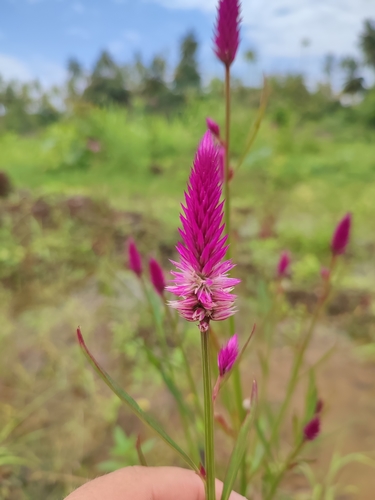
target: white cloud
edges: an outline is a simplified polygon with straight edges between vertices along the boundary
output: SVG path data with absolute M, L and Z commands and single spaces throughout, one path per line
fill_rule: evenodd
M 133 50 L 134 46 L 141 41 L 141 35 L 137 31 L 133 30 L 126 30 L 116 39 L 112 41 L 108 44 L 108 48 L 111 53 L 117 56 L 121 56 L 125 53 L 127 48 L 131 48 Z
M 82 40 L 87 40 L 90 38 L 90 34 L 86 29 L 79 27 L 71 26 L 73 27 L 68 28 L 67 33 L 66 31 L 67 35 L 78 38 Z
M 358 37 L 364 18 L 375 17 L 375 2 L 370 0 L 243 0 L 242 5 L 243 28 L 242 35 L 245 40 L 253 42 L 262 57 L 266 58 L 275 57 L 301 57 L 301 40 L 307 37 L 311 42 L 309 53 L 313 56 L 322 56 L 330 51 L 339 55 L 356 52 L 358 44 Z M 214 13 L 218 0 L 147 0 L 168 7 L 178 9 L 197 9 Z
M 82 3 L 78 2 L 77 2 L 72 5 L 72 8 L 76 13 L 81 14 L 85 11 L 85 8 Z
M 54 84 L 60 84 L 66 77 L 66 70 L 58 64 L 40 57 L 31 58 L 27 63 L 22 60 L 6 54 L 0 53 L 0 61 L 1 75 L 5 80 L 9 80 L 13 79 L 23 81 L 28 81 L 38 79 L 42 84 L 44 86 L 48 87 Z
M 20 60 L 11 56 L 4 54 L 0 54 L 0 61 L 1 75 L 5 80 L 16 79 L 23 80 L 27 80 L 31 78 L 31 73 L 27 65 Z

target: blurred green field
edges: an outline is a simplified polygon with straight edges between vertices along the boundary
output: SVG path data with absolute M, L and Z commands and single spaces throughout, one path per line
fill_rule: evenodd
M 100 470 L 97 465 L 110 459 L 118 466 L 135 462 L 134 434 L 142 428 L 120 405 L 88 368 L 75 342 L 75 327 L 80 324 L 98 358 L 139 400 L 162 420 L 174 415 L 173 403 L 139 347 L 143 337 L 152 338 L 150 319 L 144 311 L 140 286 L 126 268 L 124 245 L 130 234 L 136 239 L 142 254 L 159 257 L 167 271 L 178 237 L 179 209 L 196 146 L 205 129 L 205 116 L 211 116 L 223 124 L 224 109 L 216 97 L 194 99 L 173 117 L 146 113 L 136 102 L 131 109 L 99 109 L 84 105 L 51 125 L 27 136 L 5 131 L 0 137 L 0 170 L 8 174 L 14 190 L 0 201 L 0 343 L 0 390 L 2 395 L 0 418 L 0 497 L 13 499 L 58 498 Z M 260 319 L 267 302 L 266 283 L 273 279 L 280 250 L 289 249 L 293 259 L 288 308 L 293 312 L 308 306 L 320 281 L 320 266 L 328 264 L 330 236 L 337 222 L 348 210 L 354 214 L 353 240 L 339 272 L 336 293 L 326 320 L 371 357 L 375 340 L 374 284 L 375 278 L 375 129 L 353 118 L 352 110 L 344 108 L 317 118 L 302 117 L 286 105 L 271 105 L 255 143 L 232 182 L 235 239 L 234 254 L 242 280 L 241 324 Z M 233 109 L 232 162 L 235 167 L 256 114 L 257 91 L 249 101 L 237 94 Z M 169 452 L 155 443 L 149 461 L 159 463 Z M 199 341 L 192 326 L 188 331 L 188 347 L 193 357 Z M 132 437 L 128 438 L 117 429 L 116 447 L 111 434 L 117 425 Z

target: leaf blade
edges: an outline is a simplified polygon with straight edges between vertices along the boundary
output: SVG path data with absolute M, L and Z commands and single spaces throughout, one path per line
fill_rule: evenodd
M 164 430 L 160 425 L 153 417 L 142 410 L 133 398 L 122 389 L 99 365 L 88 349 L 84 341 L 80 328 L 77 328 L 77 335 L 80 346 L 85 356 L 95 371 L 106 384 L 133 412 L 140 420 L 158 434 L 161 439 L 173 449 L 175 450 L 188 466 L 198 473 L 199 473 L 199 468 L 187 454 L 180 447 Z

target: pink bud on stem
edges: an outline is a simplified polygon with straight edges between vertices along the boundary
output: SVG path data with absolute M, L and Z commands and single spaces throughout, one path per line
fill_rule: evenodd
M 349 241 L 351 228 L 351 222 L 352 218 L 351 213 L 347 213 L 341 220 L 338 224 L 334 232 L 331 244 L 331 250 L 334 257 L 340 255 L 342 255 L 345 251 Z
M 311 441 L 315 440 L 318 436 L 320 432 L 320 416 L 316 415 L 308 422 L 304 428 L 304 441 Z
M 238 335 L 234 334 L 228 341 L 220 350 L 218 354 L 218 363 L 219 375 L 214 387 L 212 399 L 215 401 L 219 391 L 221 383 L 225 375 L 230 372 L 239 356 L 239 350 Z
M 163 296 L 166 285 L 163 271 L 161 267 L 157 261 L 155 259 L 151 258 L 149 262 L 149 264 L 150 278 L 156 292 L 161 296 Z
M 277 274 L 279 278 L 287 276 L 289 271 L 291 260 L 289 252 L 285 251 L 281 253 L 278 263 L 277 268 Z
M 137 276 L 139 279 L 142 275 L 142 266 L 141 257 L 134 241 L 131 237 L 128 241 L 128 263 L 129 269 L 133 271 Z
M 213 135 L 213 136 L 219 140 L 220 140 L 220 128 L 218 124 L 213 120 L 211 118 L 207 117 L 206 119 L 207 127 Z
M 222 377 L 231 370 L 239 355 L 239 350 L 238 335 L 235 333 L 221 349 L 218 354 L 218 363 L 219 373 L 221 377 Z

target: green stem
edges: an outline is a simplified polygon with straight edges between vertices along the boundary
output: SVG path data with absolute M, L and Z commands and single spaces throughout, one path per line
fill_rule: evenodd
M 230 88 L 230 66 L 226 64 L 225 71 L 225 142 L 224 183 L 225 211 L 225 221 L 226 231 L 228 235 L 228 241 L 229 245 L 227 253 L 227 257 L 230 258 L 231 254 L 230 239 L 230 191 L 229 184 L 230 166 L 229 162 L 230 140 L 230 115 L 231 111 Z
M 317 323 L 328 297 L 330 289 L 330 281 L 327 280 L 322 294 L 319 300 L 316 308 L 309 328 L 304 338 L 295 358 L 290 379 L 288 384 L 286 396 L 272 430 L 270 441 L 271 447 L 278 434 L 279 429 L 289 405 L 291 399 L 298 380 L 299 372 L 304 360 L 305 353 L 309 345 Z M 330 277 L 332 274 L 335 263 L 335 258 L 332 258 L 330 266 Z
M 205 435 L 205 458 L 206 480 L 206 500 L 215 500 L 215 465 L 214 442 L 214 423 L 213 412 L 212 389 L 210 363 L 209 340 L 209 331 L 207 332 L 201 332 L 202 359 L 203 375 L 204 399 L 204 413 Z
M 229 184 L 230 180 L 230 132 L 231 110 L 230 79 L 231 81 L 230 66 L 228 63 L 225 67 L 225 161 L 224 165 L 225 169 L 224 182 L 225 212 L 225 222 L 226 232 L 228 236 L 228 243 L 227 258 L 231 259 L 231 231 L 230 208 L 230 188 Z M 233 380 L 235 399 L 238 417 L 237 425 L 239 429 L 245 417 L 246 413 L 243 407 L 243 395 L 239 367 L 238 365 L 233 368 Z M 241 488 L 240 492 L 244 495 L 246 488 L 246 462 L 244 458 L 242 463 L 240 481 Z M 235 332 L 235 325 L 234 318 L 233 315 L 230 319 L 230 335 L 233 336 Z
M 183 342 L 179 334 L 178 327 L 178 323 L 173 319 L 168 303 L 164 302 L 167 317 L 171 327 L 175 335 L 178 340 L 178 347 L 181 352 L 186 373 L 191 393 L 193 394 L 195 410 L 203 420 L 203 411 L 200 400 L 198 394 L 197 388 L 192 374 L 191 368 L 188 357 L 183 345 Z
M 265 498 L 265 500 L 272 500 L 280 483 L 289 467 L 292 462 L 299 453 L 305 441 L 301 441 L 299 445 L 290 453 L 285 462 L 281 470 L 277 475 L 274 480 L 271 486 L 271 488 L 268 494 Z
M 170 358 L 168 346 L 167 344 L 165 332 L 159 318 L 155 312 L 153 304 L 148 291 L 146 283 L 143 277 L 140 278 L 142 287 L 148 303 L 149 309 L 155 324 L 157 333 L 165 364 L 167 365 L 172 379 L 174 379 L 174 376 L 172 364 L 170 362 Z

